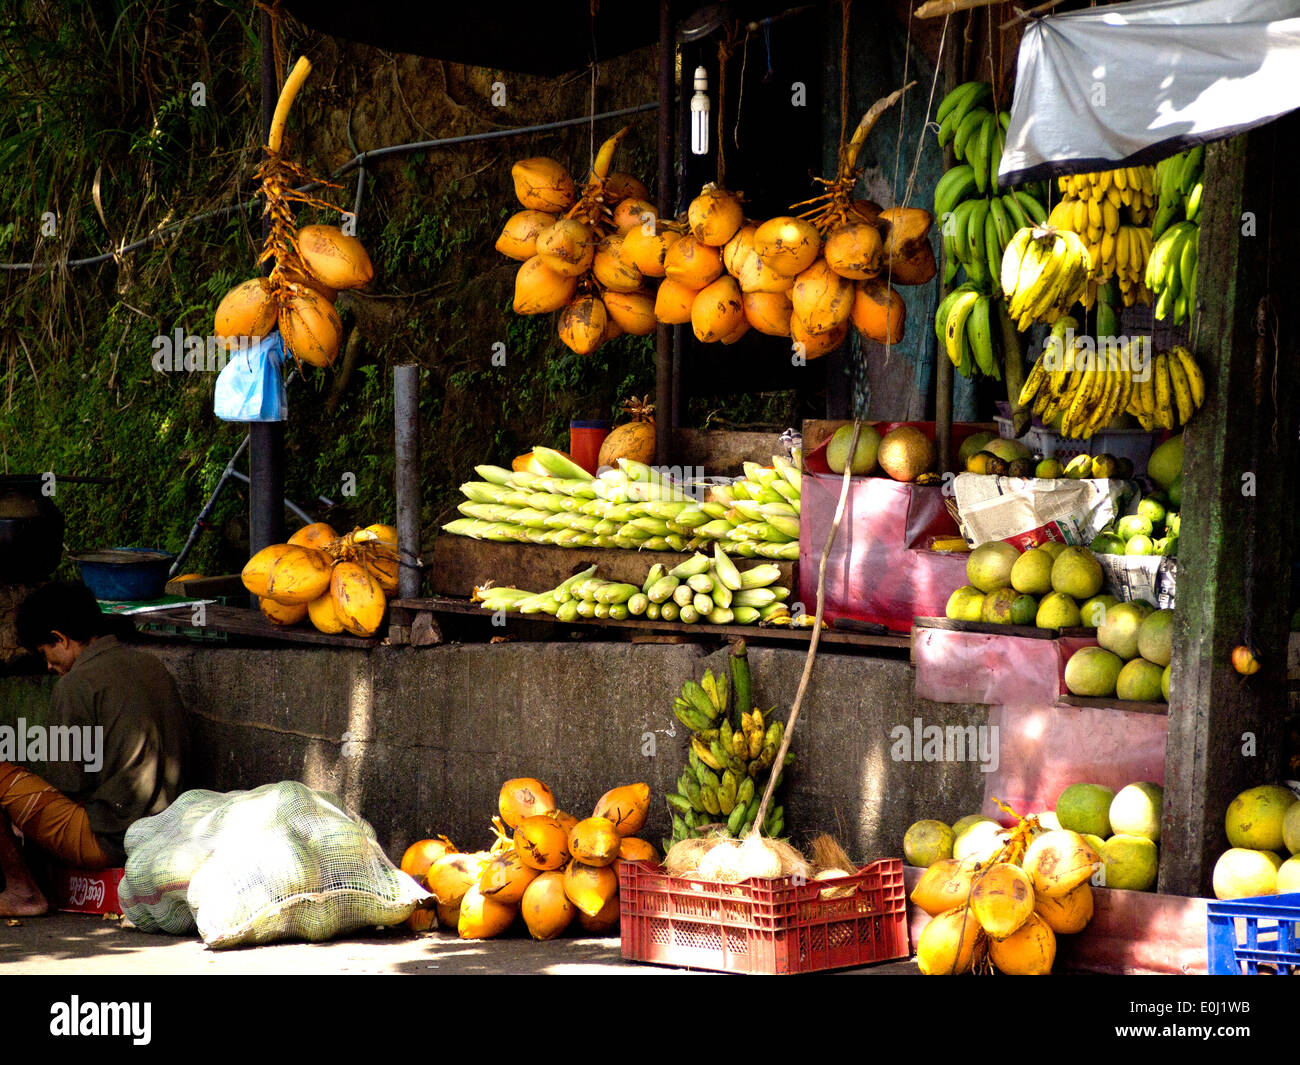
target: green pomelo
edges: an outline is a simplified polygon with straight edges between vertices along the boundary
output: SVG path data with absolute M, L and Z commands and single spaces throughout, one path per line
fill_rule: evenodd
M 1150 479 L 1168 491 L 1176 478 L 1180 477 L 1183 464 L 1183 437 L 1181 433 L 1157 447 L 1152 454 L 1147 464 L 1147 474 Z M 1171 495 L 1170 502 L 1176 507 Z
M 1065 677 L 1067 687 L 1073 695 L 1092 697 L 1114 697 L 1118 676 L 1123 666 L 1122 660 L 1111 652 L 1099 647 L 1086 647 L 1075 652 L 1066 664 Z
M 1300 892 L 1300 857 L 1293 857 L 1288 859 L 1278 868 L 1276 885 L 1278 894 L 1286 894 Z
M 1030 626 L 1034 625 L 1039 605 L 1037 600 L 1034 596 L 1027 594 L 1021 594 L 1011 603 L 1010 616 L 1011 624 L 1015 625 Z
M 1002 587 L 985 596 L 982 608 L 980 620 L 986 623 L 999 624 L 1013 624 L 1013 608 L 1020 596 L 1012 587 Z
M 1077 600 L 1086 600 L 1098 594 L 1101 590 L 1103 579 L 1101 566 L 1091 551 L 1081 547 L 1067 547 L 1057 558 L 1053 566 L 1051 578 L 1053 590 L 1067 594 Z
M 1051 578 L 1054 559 L 1050 553 L 1039 548 L 1031 548 L 1023 553 L 1015 560 L 1010 573 L 1010 583 L 1019 592 L 1034 595 L 1043 595 L 1052 591 Z
M 1115 529 L 1120 538 L 1126 541 L 1139 534 L 1151 536 L 1154 530 L 1154 526 L 1150 519 L 1139 514 L 1121 516 Z
M 1154 542 L 1151 537 L 1144 534 L 1138 534 L 1131 537 L 1125 544 L 1124 555 L 1129 556 L 1149 556 L 1157 553 Z
M 1114 533 L 1101 532 L 1089 543 L 1089 549 L 1097 554 L 1123 554 L 1125 550 L 1125 543 L 1123 539 Z
M 981 591 L 973 586 L 968 585 L 957 589 L 949 596 L 945 611 L 946 617 L 953 620 L 972 621 L 979 621 L 981 617 L 983 604 L 985 596 Z
M 985 443 L 982 449 L 991 453 L 1009 463 L 1018 459 L 1028 459 L 1032 457 L 1032 453 L 1027 446 L 1015 439 L 996 437 Z
M 1298 800 L 1288 787 L 1276 785 L 1264 785 L 1243 791 L 1229 805 L 1225 818 L 1226 835 L 1232 847 L 1268 851 L 1281 850 L 1285 845 L 1283 827 L 1286 813 Z
M 1110 608 L 1118 604 L 1119 600 L 1115 597 L 1110 595 L 1099 595 L 1087 600 L 1080 608 L 1080 615 L 1083 626 L 1096 629 L 1103 623 Z
M 1084 834 L 1092 834 L 1102 837 L 1110 836 L 1112 830 L 1107 813 L 1115 796 L 1114 790 L 1101 785 L 1085 783 L 1076 783 L 1067 787 L 1058 798 L 1055 812 L 1061 828 Z
M 1155 842 L 1159 842 L 1163 805 L 1163 787 L 1150 781 L 1128 784 L 1117 793 L 1111 804 L 1108 816 L 1113 833 L 1147 838 Z
M 1280 856 L 1267 850 L 1234 847 L 1223 853 L 1216 863 L 1213 873 L 1213 888 L 1216 898 L 1221 900 L 1271 895 L 1277 894 L 1277 873 L 1283 863 Z
M 1117 699 L 1147 702 L 1161 702 L 1161 679 L 1163 667 L 1138 656 L 1125 664 L 1117 679 L 1116 690 Z
M 1172 628 L 1174 615 L 1172 610 L 1165 609 L 1156 611 L 1144 618 L 1140 625 L 1138 635 L 1138 651 L 1142 657 L 1163 667 L 1170 664 L 1172 653 Z
M 1084 839 L 1093 850 L 1099 855 L 1103 846 L 1105 841 L 1102 837 L 1092 834 L 1082 834 Z
M 1300 803 L 1296 803 L 1287 808 L 1283 821 L 1283 842 L 1289 853 L 1295 855 L 1300 854 Z
M 875 469 L 877 464 L 877 455 L 881 439 L 879 432 L 872 426 L 863 424 L 860 428 L 858 442 L 851 465 L 852 475 L 868 475 Z M 827 446 L 826 461 L 832 472 L 843 474 L 853 434 L 853 425 L 845 425 L 836 430 Z
M 1166 518 L 1167 508 L 1163 502 L 1159 499 L 1148 496 L 1140 501 L 1137 508 L 1137 514 L 1146 517 L 1154 527 L 1164 522 Z
M 977 546 L 969 555 L 966 568 L 970 584 L 987 593 L 1009 585 L 1011 571 L 1020 554 L 1014 545 L 1001 541 L 995 541 Z
M 1104 842 L 1100 855 L 1104 864 L 1104 886 L 1110 889 L 1149 891 L 1156 883 L 1158 868 L 1158 848 L 1152 840 L 1141 836 L 1118 834 Z
M 960 818 L 955 822 L 951 826 L 954 833 L 954 838 L 958 837 L 973 825 L 987 821 L 994 823 L 991 819 L 984 815 L 978 814 L 969 814 Z
M 1141 623 L 1151 611 L 1136 602 L 1118 603 L 1107 610 L 1105 620 L 1098 626 L 1097 639 L 1101 646 L 1126 660 L 1134 659 L 1138 654 L 1138 634 Z
M 1170 701 L 1171 681 L 1171 666 L 1166 666 L 1162 674 L 1161 681 L 1161 689 L 1162 695 L 1166 702 Z
M 990 441 L 997 439 L 996 433 L 981 431 L 968 436 L 960 445 L 957 458 L 957 468 L 964 470 L 971 455 L 983 450 Z
M 1052 592 L 1041 599 L 1034 623 L 1041 628 L 1067 628 L 1080 627 L 1082 623 L 1080 611 L 1072 598 L 1062 593 Z
M 925 868 L 940 860 L 952 857 L 952 849 L 955 836 L 952 829 L 946 824 L 938 820 L 926 819 L 917 822 L 910 826 L 905 834 L 903 845 L 904 856 L 909 865 Z
M 1181 509 L 1182 474 L 1180 473 L 1168 487 L 1168 494 L 1170 501 L 1170 506 L 1177 509 Z
M 1064 476 L 1064 468 L 1060 461 L 1052 456 L 1039 461 L 1035 468 L 1035 477 L 1045 479 L 1056 479 Z

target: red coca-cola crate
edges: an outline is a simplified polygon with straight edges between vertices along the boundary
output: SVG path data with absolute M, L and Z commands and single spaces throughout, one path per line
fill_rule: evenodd
M 124 874 L 124 868 L 109 868 L 91 871 L 58 866 L 53 873 L 53 901 L 56 909 L 67 912 L 95 914 L 122 914 L 118 893 L 118 886 Z
M 690 968 L 749 974 L 791 974 L 865 965 L 909 956 L 903 865 L 897 858 L 870 862 L 852 876 L 822 881 L 791 878 L 758 879 L 732 884 L 669 875 L 664 868 L 641 862 L 619 862 L 622 956 L 627 959 Z

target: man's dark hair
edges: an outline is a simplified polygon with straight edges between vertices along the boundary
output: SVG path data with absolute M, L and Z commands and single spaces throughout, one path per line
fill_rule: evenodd
M 94 596 L 83 583 L 57 582 L 42 586 L 31 593 L 18 609 L 16 621 L 17 636 L 21 644 L 34 654 L 40 646 L 55 643 L 55 631 L 79 643 L 86 643 L 105 632 L 105 619 Z

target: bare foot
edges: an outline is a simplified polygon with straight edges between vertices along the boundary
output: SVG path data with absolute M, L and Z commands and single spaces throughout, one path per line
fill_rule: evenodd
M 48 903 L 35 884 L 10 833 L 7 819 L 0 812 L 0 917 L 38 916 L 47 913 L 49 909 Z
M 21 888 L 11 883 L 5 891 L 0 894 L 0 917 L 12 917 L 35 916 L 46 914 L 49 910 L 49 905 L 43 895 L 32 886 Z

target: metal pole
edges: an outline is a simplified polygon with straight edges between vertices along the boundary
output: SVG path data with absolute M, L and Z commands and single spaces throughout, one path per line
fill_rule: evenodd
M 285 540 L 283 505 L 284 492 L 283 423 L 250 423 L 250 487 L 249 506 L 250 528 L 250 554 Z M 277 95 L 277 86 L 270 14 L 264 8 L 260 21 L 262 112 L 263 142 L 267 142 Z M 269 230 L 269 218 L 262 223 L 264 236 Z
M 421 508 L 419 465 L 419 365 L 406 364 L 394 367 L 396 480 L 395 485 L 399 557 L 398 596 L 404 600 L 420 596 L 421 574 L 417 564 L 420 557 L 420 512 Z
M 672 184 L 673 77 L 675 50 L 672 28 L 671 5 L 669 0 L 661 0 L 659 18 L 658 197 L 660 217 L 671 217 L 675 205 Z M 656 328 L 656 460 L 661 465 L 670 465 L 672 460 L 672 431 L 676 418 L 673 402 L 674 371 L 672 333 L 671 327 L 661 324 Z

